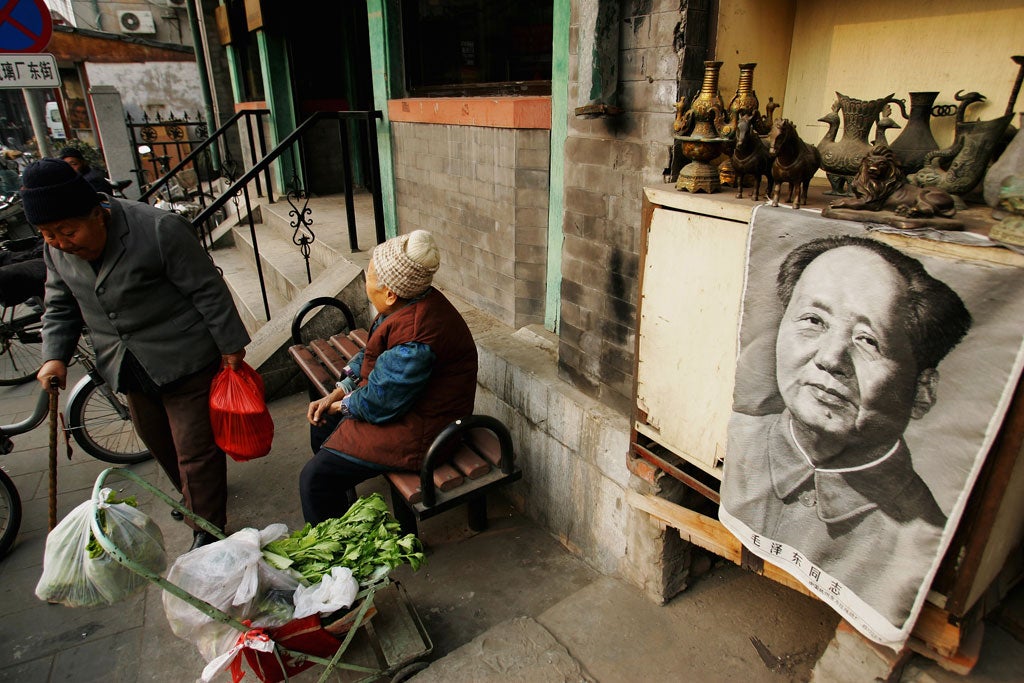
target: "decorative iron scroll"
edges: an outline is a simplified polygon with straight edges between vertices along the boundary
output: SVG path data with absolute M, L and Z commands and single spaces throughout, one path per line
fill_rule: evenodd
M 292 207 L 288 215 L 295 218 L 289 223 L 293 230 L 292 242 L 298 246 L 305 261 L 307 282 L 312 282 L 310 263 L 311 245 L 316 239 L 315 233 L 311 227 L 313 221 L 310 217 L 312 210 L 308 207 L 309 195 L 303 188 L 300 180 L 297 174 L 293 174 L 286 197 L 287 202 Z M 302 205 L 301 210 L 296 203 L 301 201 Z

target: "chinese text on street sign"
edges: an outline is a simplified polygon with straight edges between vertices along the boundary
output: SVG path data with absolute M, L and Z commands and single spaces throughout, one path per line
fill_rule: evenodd
M 0 54 L 0 89 L 13 88 L 52 88 L 59 87 L 60 81 L 59 73 L 56 61 L 52 54 Z

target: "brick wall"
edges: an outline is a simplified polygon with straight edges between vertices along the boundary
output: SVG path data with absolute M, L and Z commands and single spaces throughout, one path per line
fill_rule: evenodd
M 544 314 L 548 200 L 549 131 L 471 126 L 393 122 L 392 134 L 399 232 L 403 234 L 420 228 L 432 231 L 442 251 L 442 266 L 435 279 L 439 287 L 448 289 L 513 328 L 543 322 Z
M 559 374 L 583 392 L 623 411 L 630 411 L 634 360 L 642 190 L 645 185 L 661 184 L 664 169 L 668 166 L 680 65 L 677 44 L 683 21 L 682 0 L 628 0 L 621 5 L 620 14 L 618 105 L 625 113 L 607 118 L 577 118 L 572 111 L 587 102 L 581 90 L 579 67 L 580 33 L 579 0 L 573 3 L 570 36 L 568 137 L 565 150 L 564 241 L 562 260 L 561 318 L 559 332 Z

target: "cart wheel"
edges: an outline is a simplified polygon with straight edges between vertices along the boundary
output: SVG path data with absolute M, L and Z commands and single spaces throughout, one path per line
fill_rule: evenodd
M 391 683 L 402 683 L 418 673 L 424 670 L 429 666 L 429 662 L 422 661 L 418 662 L 415 662 L 400 669 L 391 679 Z

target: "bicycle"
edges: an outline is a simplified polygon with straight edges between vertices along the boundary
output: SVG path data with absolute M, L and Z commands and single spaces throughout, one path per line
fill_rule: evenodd
M 87 372 L 69 392 L 65 410 L 63 433 L 71 436 L 86 453 L 100 460 L 118 465 L 135 464 L 149 459 L 151 455 L 136 433 L 123 395 L 113 390 L 99 375 L 89 343 L 85 340 L 78 343 L 78 351 L 72 362 L 81 363 Z M 0 468 L 0 559 L 9 550 L 17 535 L 22 516 L 21 501 L 13 480 Z M 14 446 L 11 437 L 27 433 L 43 423 L 49 412 L 49 393 L 41 390 L 32 414 L 20 422 L 8 425 L 0 425 L 0 455 L 10 454 Z
M 41 351 L 41 307 L 31 300 L 20 304 L 0 307 L 0 386 L 10 386 L 23 384 L 33 380 L 42 364 Z

